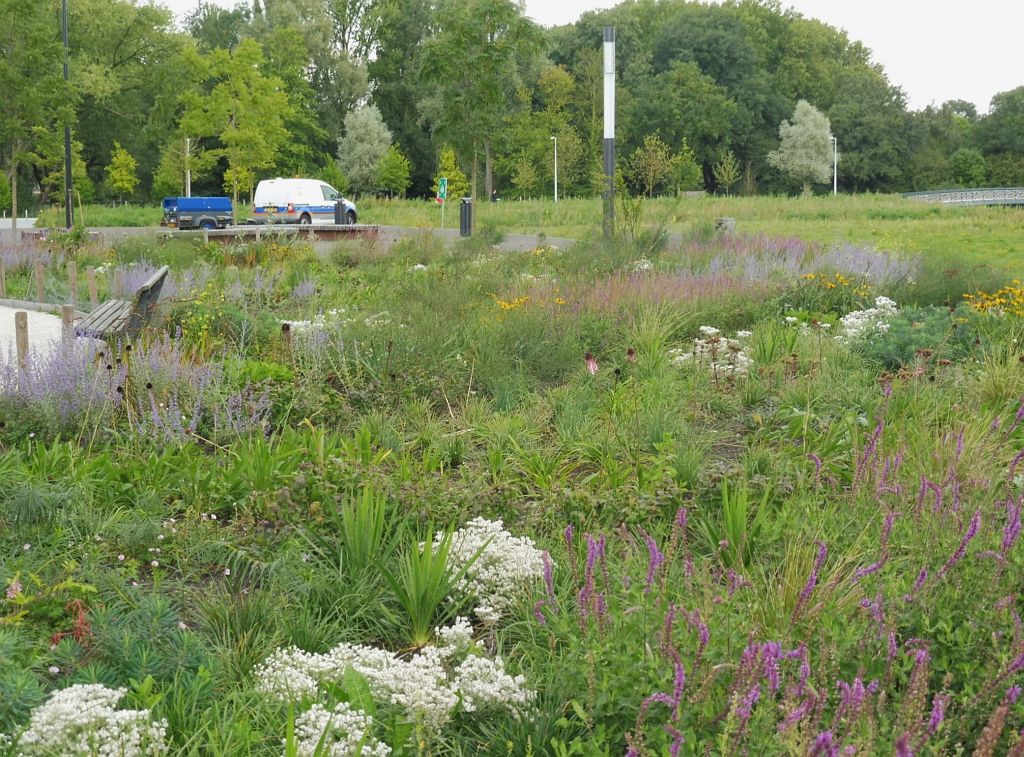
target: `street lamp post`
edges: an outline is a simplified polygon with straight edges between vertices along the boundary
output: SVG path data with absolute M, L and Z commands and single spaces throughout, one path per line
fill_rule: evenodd
M 558 203 L 558 161 L 557 140 L 557 136 L 552 136 L 551 139 L 554 144 L 554 202 Z
M 838 172 L 837 174 L 838 160 L 837 139 L 834 135 L 830 137 L 833 144 L 833 155 L 834 159 L 833 172 L 833 196 L 837 195 L 837 186 Z
M 64 130 L 64 176 L 66 225 L 69 230 L 73 227 L 73 205 L 71 132 L 70 123 L 66 123 Z M 62 0 L 61 13 L 61 28 L 64 51 L 63 76 L 66 85 L 69 81 L 69 48 L 68 27 L 67 0 Z

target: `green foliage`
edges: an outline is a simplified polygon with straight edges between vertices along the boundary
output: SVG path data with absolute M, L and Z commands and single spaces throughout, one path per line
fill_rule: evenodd
M 432 189 L 436 197 L 438 189 L 438 179 L 443 177 L 448 179 L 448 201 L 452 202 L 461 197 L 466 196 L 469 190 L 469 183 L 464 173 L 460 170 L 456 161 L 455 152 L 451 147 L 445 147 L 441 151 Z
M 726 194 L 729 194 L 730 188 L 740 179 L 740 168 L 735 156 L 730 149 L 714 167 L 714 173 L 716 185 L 724 190 Z
M 472 565 L 479 553 L 457 569 L 448 564 L 453 536 L 452 532 L 443 532 L 435 541 L 433 528 L 428 528 L 422 539 L 412 538 L 405 546 L 404 554 L 397 560 L 397 570 L 378 562 L 378 568 L 392 591 L 403 613 L 402 621 L 412 645 L 420 648 L 431 639 L 434 628 L 457 615 L 461 607 L 459 602 L 449 601 L 454 587 Z
M 243 40 L 233 51 L 215 50 L 195 61 L 195 65 L 207 74 L 211 84 L 206 92 L 185 91 L 181 96 L 184 112 L 181 117 L 181 131 L 188 135 L 217 138 L 221 146 L 204 148 L 206 152 L 228 160 L 223 185 L 233 193 L 236 207 L 240 190 L 251 192 L 259 171 L 272 167 L 288 136 L 284 123 L 294 111 L 283 83 L 278 77 L 264 73 L 267 64 L 259 46 L 254 40 Z
M 388 192 L 390 196 L 397 195 L 403 199 L 411 183 L 411 165 L 409 161 L 397 146 L 391 144 L 381 161 L 379 171 L 379 185 Z
M 383 121 L 379 110 L 373 104 L 352 111 L 345 118 L 345 132 L 338 145 L 338 164 L 348 180 L 351 191 L 358 193 L 371 193 L 381 188 L 381 174 L 382 164 L 388 153 L 392 138 L 392 134 Z
M 106 169 L 108 187 L 116 194 L 122 198 L 133 194 L 138 184 L 137 170 L 138 164 L 134 157 L 115 140 L 112 155 Z
M 806 194 L 811 184 L 824 183 L 831 177 L 832 166 L 831 155 L 831 126 L 827 117 L 805 100 L 799 100 L 792 121 L 784 120 L 779 127 L 780 144 L 778 149 L 768 154 L 768 163 L 802 184 Z
M 954 180 L 961 186 L 968 187 L 980 187 L 985 185 L 987 181 L 987 169 L 985 159 L 980 151 L 970 148 L 961 148 L 950 156 L 950 162 Z
M 667 145 L 655 133 L 646 136 L 641 147 L 637 148 L 630 157 L 628 161 L 629 168 L 633 179 L 647 197 L 652 197 L 655 188 L 668 180 L 673 172 L 673 158 Z

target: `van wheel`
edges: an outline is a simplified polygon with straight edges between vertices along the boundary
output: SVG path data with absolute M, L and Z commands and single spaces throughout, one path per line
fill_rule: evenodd
M 304 214 L 300 215 L 299 223 L 302 225 L 307 225 L 311 224 L 311 218 L 309 214 Z
M 216 229 L 216 224 L 212 221 L 207 219 L 200 222 L 199 228 L 207 231 Z
M 347 224 L 352 225 L 356 224 L 356 213 L 350 209 L 346 214 L 346 220 Z

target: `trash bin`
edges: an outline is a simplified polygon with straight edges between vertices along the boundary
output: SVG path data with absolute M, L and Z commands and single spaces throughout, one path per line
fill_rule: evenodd
M 470 197 L 461 197 L 460 216 L 460 236 L 465 237 L 470 237 L 472 230 L 472 201 Z
M 344 204 L 341 200 L 337 200 L 335 204 L 334 213 L 334 223 L 337 225 L 344 225 L 346 222 L 346 213 Z

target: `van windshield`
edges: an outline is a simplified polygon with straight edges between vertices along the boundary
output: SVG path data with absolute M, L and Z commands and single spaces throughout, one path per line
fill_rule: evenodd
M 339 197 L 339 193 L 335 189 L 330 186 L 325 184 L 321 184 L 320 187 L 322 191 L 323 197 L 325 201 L 336 201 Z

